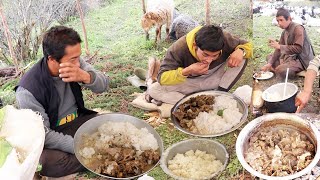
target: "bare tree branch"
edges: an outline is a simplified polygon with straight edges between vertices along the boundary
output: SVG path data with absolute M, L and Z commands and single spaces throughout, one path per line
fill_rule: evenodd
M 3 13 L 2 3 L 1 1 L 0 8 L 0 16 L 2 21 L 3 27 L 5 34 L 8 44 L 11 57 L 13 60 L 15 67 L 16 74 L 19 70 L 18 63 L 12 46 L 11 38 L 8 26 L 7 25 L 6 19 Z
M 7 28 L 0 28 L 0 39 L 6 39 L 8 33 L 11 37 L 11 42 L 5 41 L 0 41 L 0 54 L 1 58 L 12 57 L 11 53 L 15 55 L 15 58 L 9 58 L 9 65 L 19 66 L 22 61 L 36 60 L 38 52 L 41 45 L 43 35 L 53 23 L 57 22 L 62 24 L 70 20 L 70 17 L 79 16 L 77 12 L 77 5 L 75 0 L 0 0 L 2 9 L 1 10 L 2 16 L 6 18 Z M 83 17 L 86 5 L 82 3 L 82 0 L 77 0 L 81 6 L 81 13 Z M 84 28 L 85 38 L 85 42 L 87 42 L 86 31 Z M 0 21 L 0 26 L 4 23 Z M 11 49 L 8 47 L 10 43 Z M 83 21 L 83 27 L 85 25 Z M 86 50 L 88 47 L 86 44 Z M 89 53 L 88 49 L 86 53 Z

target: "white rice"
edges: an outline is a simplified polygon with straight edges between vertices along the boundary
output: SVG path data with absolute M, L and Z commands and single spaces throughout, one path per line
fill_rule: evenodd
M 95 143 L 93 149 L 98 149 L 102 150 L 109 147 L 110 144 L 116 145 L 120 147 L 126 147 L 130 148 L 132 145 L 136 149 L 138 154 L 146 150 L 157 150 L 159 147 L 156 139 L 153 134 L 152 134 L 145 128 L 138 129 L 132 124 L 128 122 L 107 122 L 99 127 L 97 132 L 88 137 L 93 138 Z M 91 157 L 95 152 L 91 148 L 93 147 L 86 147 L 80 150 L 80 154 L 84 157 Z
M 215 98 L 215 102 L 213 106 L 214 106 L 214 111 L 217 112 L 218 110 L 229 109 L 227 108 L 234 109 L 239 109 L 237 108 L 237 104 L 238 104 L 236 100 L 231 97 L 223 95 L 219 95 L 221 96 L 216 96 Z
M 237 106 L 237 101 L 230 97 L 226 96 L 218 96 L 216 97 L 215 98 L 215 103 L 213 106 L 213 111 L 208 112 L 210 113 L 204 112 L 200 112 L 198 116 L 193 120 L 196 127 L 196 131 L 201 134 L 214 134 L 224 132 L 230 129 L 239 123 L 243 114 L 239 112 L 239 108 Z M 223 110 L 223 115 L 221 116 L 217 115 L 217 114 L 219 110 Z
M 219 171 L 223 168 L 223 164 L 218 160 L 216 158 L 213 154 L 209 154 L 204 151 L 196 150 L 197 151 L 190 150 L 183 154 L 179 153 L 175 155 L 173 159 L 168 161 L 168 169 L 174 174 L 178 176 L 193 179 L 203 179 L 208 178 L 213 174 Z
M 284 100 L 289 98 L 291 96 L 287 94 L 284 96 L 280 94 L 281 93 L 274 91 L 276 92 L 266 92 L 265 95 L 266 100 L 273 102 L 276 102 Z

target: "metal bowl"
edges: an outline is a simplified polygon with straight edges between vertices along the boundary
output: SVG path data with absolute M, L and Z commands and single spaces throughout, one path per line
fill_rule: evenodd
M 160 135 L 153 129 L 154 128 L 144 121 L 132 116 L 124 114 L 116 113 L 108 113 L 110 114 L 105 114 L 95 117 L 81 125 L 81 126 L 77 131 L 75 134 L 74 139 L 74 148 L 76 157 L 84 167 L 85 167 L 90 171 L 98 175 L 106 178 L 117 179 L 133 179 L 143 175 L 149 172 L 150 171 L 159 164 L 159 161 L 152 167 L 147 171 L 143 173 L 136 176 L 129 177 L 123 178 L 119 178 L 103 175 L 95 172 L 91 169 L 86 166 L 84 162 L 83 158 L 79 153 L 80 147 L 82 143 L 82 138 L 83 134 L 92 134 L 97 131 L 98 127 L 107 122 L 128 122 L 132 124 L 136 127 L 140 129 L 142 128 L 146 128 L 147 129 L 149 133 L 153 134 L 155 138 L 157 141 L 159 147 L 160 155 L 163 153 L 163 143 Z
M 236 154 L 240 162 L 245 169 L 253 175 L 263 179 L 278 180 L 285 180 L 297 178 L 310 172 L 313 167 L 317 164 L 320 158 L 320 134 L 317 128 L 311 123 L 303 119 L 296 115 L 287 113 L 275 113 L 271 114 L 268 114 L 257 118 L 252 121 L 245 126 L 241 131 L 237 138 L 236 145 Z M 308 166 L 302 170 L 292 175 L 279 177 L 273 176 L 269 176 L 261 173 L 252 168 L 246 161 L 244 156 L 248 148 L 249 142 L 250 137 L 260 130 L 260 128 L 269 126 L 275 126 L 278 128 L 292 129 L 297 130 L 306 135 L 313 144 L 316 149 L 316 153 L 314 158 Z
M 177 102 L 171 110 L 171 119 L 176 128 L 183 132 L 184 133 L 195 136 L 202 137 L 215 137 L 223 135 L 231 132 L 239 128 L 247 119 L 248 112 L 248 108 L 244 101 L 237 96 L 233 94 L 227 92 L 211 90 L 209 91 L 203 91 L 190 94 L 186 96 Z M 237 101 L 238 103 L 237 107 L 238 107 L 240 112 L 243 114 L 239 123 L 230 129 L 224 132 L 213 134 L 198 134 L 191 132 L 184 128 L 180 126 L 179 121 L 173 114 L 178 108 L 180 104 L 182 104 L 188 100 L 192 97 L 195 97 L 199 95 L 211 95 L 216 97 L 222 95 L 231 97 Z
M 175 179 L 184 180 L 189 180 L 191 179 L 181 177 L 174 174 L 169 170 L 167 165 L 169 160 L 173 159 L 176 154 L 178 153 L 183 154 L 188 151 L 191 150 L 197 150 L 206 151 L 206 153 L 213 154 L 217 159 L 221 161 L 223 165 L 223 169 L 213 174 L 209 177 L 203 179 L 211 179 L 216 176 L 220 174 L 226 167 L 228 163 L 229 157 L 229 155 L 224 145 L 214 140 L 206 139 L 190 139 L 188 140 L 182 141 L 172 145 L 163 153 L 160 162 L 160 166 L 165 173 Z
M 265 104 L 266 108 L 269 113 L 279 112 L 283 112 L 292 113 L 296 112 L 297 108 L 295 105 L 295 98 L 297 94 L 298 90 L 298 86 L 293 83 L 287 83 L 286 92 L 286 96 L 283 97 L 283 93 L 285 85 L 285 83 L 278 83 L 271 86 L 265 90 L 262 94 L 262 98 L 265 102 Z M 281 96 L 281 99 L 272 99 L 272 97 L 275 93 Z

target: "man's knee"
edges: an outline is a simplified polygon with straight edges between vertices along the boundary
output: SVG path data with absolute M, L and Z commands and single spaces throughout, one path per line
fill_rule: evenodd
M 86 170 L 77 159 L 75 155 L 56 150 L 44 149 L 43 153 L 41 155 L 40 159 L 40 163 L 42 166 L 42 168 L 40 172 L 41 175 L 51 177 L 60 177 L 72 174 L 78 172 L 84 171 Z
M 279 66 L 275 69 L 275 71 L 276 75 L 280 77 L 281 79 L 285 79 L 287 71 L 287 68 L 289 67 Z M 295 78 L 296 77 L 296 73 L 298 73 L 289 69 L 288 78 L 291 79 Z
M 160 93 L 161 85 L 157 82 L 155 82 L 148 86 L 147 93 L 148 94 L 152 97 L 156 96 Z

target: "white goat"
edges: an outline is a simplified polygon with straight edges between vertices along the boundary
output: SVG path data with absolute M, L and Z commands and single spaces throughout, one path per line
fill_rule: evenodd
M 174 4 L 173 0 L 148 0 L 147 5 L 146 12 L 143 16 L 141 20 L 141 25 L 145 32 L 147 41 L 149 38 L 149 30 L 154 26 L 156 26 L 156 37 L 155 42 L 157 43 L 160 41 L 161 37 L 161 29 L 162 25 L 166 24 L 166 32 L 167 36 L 166 39 L 169 40 L 169 32 L 173 17 Z

